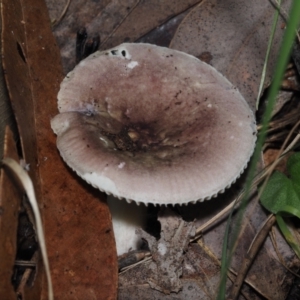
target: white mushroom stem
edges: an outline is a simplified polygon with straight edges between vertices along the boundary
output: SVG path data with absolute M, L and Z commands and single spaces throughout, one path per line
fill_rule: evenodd
M 137 236 L 135 232 L 137 228 L 144 228 L 146 224 L 146 220 L 147 208 L 145 205 L 138 205 L 135 203 L 127 203 L 126 201 L 122 201 L 112 196 L 108 196 L 107 201 L 112 217 L 113 228 L 116 242 L 117 252 L 118 256 L 128 252 L 128 251 L 135 250 L 139 249 L 141 245 L 141 239 Z

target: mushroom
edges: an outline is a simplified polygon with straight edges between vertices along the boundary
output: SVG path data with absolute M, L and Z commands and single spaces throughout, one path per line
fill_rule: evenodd
M 60 113 L 51 120 L 51 126 L 57 137 L 57 146 L 63 159 L 79 176 L 98 189 L 117 198 L 139 203 L 161 205 L 187 204 L 210 199 L 232 185 L 245 169 L 252 154 L 256 139 L 256 125 L 253 113 L 239 91 L 230 82 L 211 66 L 188 54 L 174 50 L 149 44 L 122 44 L 110 50 L 95 53 L 79 63 L 63 80 L 58 96 L 58 107 Z

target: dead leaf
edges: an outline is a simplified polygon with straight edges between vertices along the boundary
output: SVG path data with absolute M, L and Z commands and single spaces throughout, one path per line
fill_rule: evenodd
M 63 163 L 56 149 L 56 139 L 50 127 L 50 118 L 57 114 L 56 96 L 63 76 L 60 61 L 59 51 L 52 35 L 46 7 L 42 1 L 28 0 L 18 0 L 12 1 L 2 0 L 4 66 L 8 89 L 18 124 L 24 158 L 30 165 L 30 176 L 34 183 L 37 197 L 40 202 L 44 219 L 44 224 L 48 253 L 52 275 L 55 298 L 60 299 L 116 299 L 117 267 L 116 253 L 109 210 L 100 193 L 90 188 L 76 177 Z M 40 270 L 33 289 L 28 288 L 25 294 L 26 299 L 46 299 L 47 292 L 46 281 L 41 276 Z
M 153 29 L 159 25 L 162 24 L 172 17 L 177 15 L 200 2 L 197 0 L 188 0 L 184 1 L 178 0 L 172 1 L 168 0 L 164 1 L 156 0 L 152 0 L 150 1 L 137 1 L 136 7 L 132 11 L 122 22 L 117 29 L 111 32 L 108 39 L 104 39 L 101 45 L 101 49 L 107 49 L 116 46 L 121 43 L 126 42 L 133 42 Z M 100 31 L 100 35 L 102 36 L 102 31 Z
M 149 267 L 149 263 L 141 264 L 120 275 L 120 281 L 118 299 L 121 300 L 156 299 L 167 300 L 173 300 L 200 299 L 207 300 L 216 299 L 216 293 L 218 288 L 219 282 L 220 266 L 214 257 L 209 253 L 205 247 L 201 247 L 197 244 L 190 244 L 184 256 L 183 273 L 181 278 L 182 290 L 177 293 L 172 293 L 168 295 L 162 293 L 157 290 L 153 290 L 147 282 L 152 275 L 152 273 Z M 252 289 L 247 286 L 243 286 L 242 295 L 247 299 L 251 299 L 256 300 L 261 299 Z M 234 274 L 231 278 L 235 279 Z
M 21 198 L 21 194 L 7 175 L 2 168 L 0 174 L 0 257 L 2 258 L 0 261 L 0 298 L 9 300 L 12 299 L 16 299 L 16 295 L 11 282 L 16 254 L 17 227 L 18 221 L 18 214 Z M 9 127 L 6 127 L 4 145 L 4 157 L 9 157 L 18 161 L 19 159 L 13 138 L 12 132 L 10 131 Z
M 267 166 L 274 162 L 278 155 L 280 151 L 281 150 L 269 148 L 265 151 L 263 155 L 264 160 L 264 164 Z M 284 156 L 276 166 L 275 169 L 276 170 L 286 174 L 288 174 L 287 169 L 287 161 L 289 157 L 294 153 L 292 152 L 291 151 L 288 155 Z
M 293 279 L 293 275 L 286 270 L 278 261 L 277 255 L 273 247 L 269 238 L 268 238 L 256 258 L 247 276 L 247 282 L 251 283 L 251 286 L 262 295 L 267 298 L 273 299 L 284 299 L 289 289 L 289 286 Z M 266 218 L 266 213 L 258 203 L 255 195 L 251 197 L 251 201 L 247 206 L 243 219 L 243 225 L 245 225 L 245 229 L 243 233 L 239 238 L 237 248 L 234 254 L 231 266 L 232 270 L 236 272 L 238 271 L 244 258 L 247 254 L 248 249 L 256 233 L 259 229 Z M 228 190 L 225 194 L 219 196 L 215 199 L 213 199 L 206 203 L 199 203 L 192 207 L 182 207 L 181 213 L 186 217 L 193 218 L 197 218 L 196 223 L 196 227 L 206 222 L 211 216 L 216 214 L 216 210 L 220 209 L 224 202 L 226 203 L 230 197 L 235 198 L 232 194 L 232 190 Z M 209 230 L 203 236 L 203 242 L 220 262 L 222 251 L 222 247 L 226 222 L 226 218 L 225 221 Z M 296 271 L 299 266 L 299 261 L 295 262 L 295 255 L 291 249 L 286 243 L 279 233 L 277 239 L 278 246 L 280 253 L 285 253 L 285 260 L 291 262 L 290 267 Z M 278 278 L 286 278 L 278 284 Z M 231 227 L 235 226 L 234 220 Z M 199 217 L 197 215 L 197 211 L 202 212 L 198 213 Z M 277 298 L 273 296 L 278 294 Z M 235 188 L 238 186 L 232 186 Z
M 178 0 L 174 1 L 168 0 L 162 1 L 158 0 L 144 1 L 137 0 L 121 1 L 116 0 L 96 1 L 72 0 L 65 16 L 59 24 L 54 29 L 54 33 L 57 39 L 61 52 L 65 74 L 75 67 L 75 46 L 76 32 L 82 27 L 86 27 L 89 35 L 92 36 L 99 34 L 101 42 L 100 49 L 108 49 L 124 42 L 133 42 L 172 17 L 186 10 L 200 1 L 194 0 L 182 1 Z M 67 3 L 55 0 L 46 0 L 49 10 L 51 19 L 57 19 Z
M 138 43 L 148 43 L 153 44 L 164 47 L 168 47 L 178 27 L 182 21 L 188 14 L 192 9 L 193 8 L 189 8 L 189 9 L 177 15 L 161 25 L 155 28 L 148 33 L 137 40 L 135 41 Z
M 211 300 L 211 298 L 206 295 L 201 288 L 199 284 L 198 280 L 193 278 L 188 280 L 182 278 L 182 291 L 178 294 L 174 294 L 166 295 L 159 292 L 160 291 L 153 290 L 148 286 L 144 284 L 137 284 L 129 286 L 125 288 L 119 288 L 118 300 L 141 300 L 139 299 L 148 300 L 197 300 Z
M 166 208 L 161 210 L 159 214 L 158 220 L 161 224 L 161 235 L 158 241 L 154 237 L 140 229 L 138 232 L 141 237 L 147 241 L 152 254 L 153 262 L 150 263 L 149 268 L 152 272 L 152 276 L 148 280 L 148 282 L 152 288 L 161 291 L 165 294 L 169 294 L 173 292 L 177 293 L 183 288 L 179 278 L 182 276 L 182 267 L 184 256 L 183 254 L 186 249 L 190 239 L 195 233 L 195 229 L 194 224 L 183 221 L 178 215 L 171 210 Z
M 275 10 L 270 1 L 250 0 L 241 1 L 231 0 L 218 0 L 208 1 L 204 1 L 194 9 L 186 17 L 179 27 L 169 47 L 186 52 L 206 61 L 213 66 L 238 88 L 253 109 L 255 107 L 256 99 L 260 82 L 263 65 L 265 58 Z M 285 21 L 280 17 L 279 20 L 270 55 L 268 67 L 266 75 L 265 88 L 270 82 L 273 75 L 277 57 L 285 27 Z M 282 7 L 286 12 L 291 4 L 291 0 L 284 0 Z

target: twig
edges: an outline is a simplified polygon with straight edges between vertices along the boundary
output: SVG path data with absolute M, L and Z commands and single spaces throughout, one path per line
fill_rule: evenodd
M 254 181 L 251 186 L 251 192 L 259 184 L 264 180 L 266 176 L 270 176 L 274 169 L 281 160 L 294 146 L 300 138 L 300 134 L 298 134 L 285 150 L 283 150 L 286 145 L 294 132 L 300 124 L 300 119 L 293 127 L 289 133 L 282 146 L 274 162 L 263 170 L 255 177 Z M 242 190 L 238 197 L 234 200 L 220 212 L 204 224 L 197 228 L 195 236 L 190 242 L 197 240 L 201 236 L 202 232 L 214 224 L 222 218 L 226 217 L 234 206 L 239 204 L 240 201 L 244 194 L 244 190 Z
M 296 277 L 300 278 L 300 275 L 299 275 L 295 272 L 290 269 L 286 264 L 283 257 L 282 256 L 279 251 L 276 240 L 275 236 L 274 227 L 273 227 L 271 232 L 270 233 L 271 242 L 272 242 L 274 248 L 279 260 L 278 260 L 281 265 L 288 271 Z
M 123 23 L 127 18 L 139 4 L 140 2 L 140 0 L 138 0 L 128 12 L 120 22 L 112 31 L 103 41 L 100 46 L 103 47 L 103 46 L 113 35 Z
M 191 242 L 196 240 L 201 236 L 203 232 L 216 223 L 222 218 L 224 218 L 228 216 L 230 212 L 233 207 L 238 208 L 238 206 L 243 196 L 245 191 L 244 192 L 244 188 L 240 193 L 237 198 L 232 201 L 232 202 L 216 215 L 204 224 L 197 228 L 195 236 L 191 241 Z M 251 192 L 260 183 L 262 182 L 267 173 L 268 167 L 267 167 L 263 170 L 256 176 L 254 181 L 251 186 Z
M 270 215 L 256 235 L 253 240 L 242 263 L 242 265 L 239 272 L 238 273 L 236 280 L 232 287 L 232 289 L 230 295 L 228 299 L 230 300 L 234 300 L 238 297 L 240 289 L 243 283 L 247 273 L 255 257 L 266 238 L 267 237 L 270 230 L 276 221 L 276 219 L 274 215 Z
M 54 20 L 53 24 L 52 22 L 52 27 L 57 26 L 61 21 L 64 17 L 70 5 L 71 1 L 72 0 L 67 0 L 67 2 L 59 18 L 57 19 L 59 20 Z
M 137 250 L 135 251 L 129 252 L 127 255 L 123 256 L 120 258 L 118 258 L 118 266 L 120 271 L 122 271 L 126 269 L 128 267 L 132 266 L 148 257 L 151 257 L 151 253 L 149 251 L 141 250 Z
M 148 257 L 146 257 L 146 258 L 134 264 L 124 268 L 119 272 L 119 275 L 124 273 L 133 268 L 134 268 L 139 265 L 142 264 L 148 263 L 152 261 L 152 256 Z
M 197 241 L 198 244 L 212 260 L 214 263 L 220 267 L 221 267 L 221 263 L 220 261 L 207 245 L 206 245 L 200 240 Z M 227 275 L 231 282 L 233 283 L 236 281 L 237 273 L 231 268 L 229 268 L 229 271 Z M 266 297 L 267 296 L 263 294 L 263 292 L 258 289 L 250 280 L 246 279 L 245 278 L 245 282 L 251 287 L 258 293 L 264 297 Z M 242 294 L 244 298 L 248 300 L 248 298 L 247 294 L 242 291 L 241 290 L 241 294 Z
M 37 264 L 37 263 L 33 261 L 19 260 L 15 260 L 14 265 L 14 266 L 23 267 L 32 268 L 36 268 Z

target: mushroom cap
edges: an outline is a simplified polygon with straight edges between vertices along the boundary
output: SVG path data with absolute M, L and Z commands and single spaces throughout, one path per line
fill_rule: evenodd
M 211 66 L 183 52 L 148 44 L 123 44 L 110 50 L 95 53 L 79 63 L 63 80 L 58 96 L 59 114 L 51 120 L 52 129 L 57 135 L 57 146 L 65 162 L 81 177 L 89 183 L 103 191 L 116 197 L 143 203 L 164 204 L 185 204 L 212 198 L 236 181 L 246 167 L 254 149 L 256 138 L 256 126 L 253 112 L 237 89 L 230 82 Z

